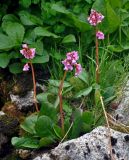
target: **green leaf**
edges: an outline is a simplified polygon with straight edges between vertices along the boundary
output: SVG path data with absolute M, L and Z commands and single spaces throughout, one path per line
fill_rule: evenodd
M 97 0 L 93 3 L 92 8 L 99 12 L 103 13 L 105 17 L 106 11 L 106 4 L 105 0 Z
M 31 4 L 31 0 L 20 0 L 19 3 L 25 7 L 28 8 Z
M 10 59 L 10 58 L 8 54 L 9 53 L 0 53 L 0 67 L 5 68 L 6 68 L 9 63 Z
M 122 3 L 122 1 L 120 0 L 112 0 L 114 1 L 110 0 L 109 0 L 110 4 L 111 4 L 112 8 L 116 9 L 117 7 L 117 9 L 121 7 Z
M 4 50 L 7 51 L 11 49 L 15 46 L 14 42 L 12 42 L 12 40 L 7 36 L 1 33 L 0 34 L 0 50 Z
M 51 93 L 46 92 L 45 93 L 41 93 L 37 95 L 37 100 L 41 103 L 45 103 L 47 105 L 52 107 L 52 105 L 48 100 L 48 95 Z
M 20 126 L 22 129 L 31 134 L 35 134 L 36 133 L 35 130 L 35 124 L 37 121 L 38 115 L 35 115 L 33 114 L 31 115 L 25 119 L 25 120 Z
M 74 76 L 70 78 L 70 84 L 74 87 L 72 88 L 76 91 L 74 92 L 77 92 L 85 88 L 86 86 L 86 84 L 79 78 Z
M 112 8 L 110 4 L 107 2 L 106 7 L 107 13 L 106 17 L 108 21 L 108 32 L 111 33 L 115 31 L 118 27 L 120 24 L 120 20 L 118 16 Z
M 50 85 L 57 87 L 59 87 L 61 82 L 60 80 L 54 80 L 50 79 L 48 80 Z M 68 82 L 64 81 L 63 86 L 63 88 L 66 88 L 71 86 L 72 85 Z
M 39 140 L 35 139 L 31 137 L 23 137 L 19 138 L 17 137 L 13 137 L 11 141 L 12 145 L 13 145 L 17 148 L 39 148 Z
M 52 33 L 46 29 L 42 27 L 36 27 L 34 30 L 34 31 L 37 36 L 48 37 L 59 38 L 59 36 L 55 35 L 57 34 Z
M 20 20 L 13 14 L 5 14 L 7 15 L 3 16 L 2 20 L 3 22 L 7 21 L 8 22 L 9 21 L 14 22 L 18 22 Z
M 40 116 L 44 115 L 50 117 L 48 118 L 52 118 L 50 119 L 54 121 L 52 122 L 57 122 L 58 120 L 58 115 L 57 117 L 58 114 L 56 108 L 55 109 L 53 105 L 52 107 L 52 103 L 50 106 L 47 102 L 42 102 L 42 103 L 39 115 Z
M 47 147 L 54 143 L 55 142 L 54 138 L 50 137 L 44 137 L 40 139 L 39 144 L 40 147 Z
M 92 87 L 90 87 L 85 89 L 84 89 L 77 93 L 74 97 L 76 98 L 80 98 L 82 96 L 88 96 L 86 95 L 90 94 L 91 90 L 92 92 Z
M 70 35 L 65 36 L 62 41 L 62 43 L 69 43 L 76 42 L 76 39 L 74 35 L 72 34 L 68 34 Z
M 33 30 L 31 29 L 27 30 L 26 31 L 25 36 L 23 42 L 27 44 L 30 44 L 37 43 L 35 42 L 37 37 L 34 32 L 34 28 Z M 37 39 L 37 41 L 38 41 L 38 40 Z M 37 49 L 37 48 L 36 47 L 36 49 Z
M 63 135 L 62 134 L 62 130 L 59 126 L 55 125 L 54 124 L 53 129 L 56 135 L 59 139 L 62 139 Z
M 79 80 L 80 79 L 87 84 L 88 84 L 88 74 L 83 68 L 82 72 L 78 75 Z
M 94 117 L 93 113 L 89 111 L 86 111 L 82 113 L 82 118 L 83 122 L 87 124 L 92 125 L 94 121 Z
M 53 123 L 51 119 L 47 116 L 43 115 L 44 116 L 40 116 L 37 120 L 36 124 L 35 125 L 36 134 L 40 137 L 46 137 L 50 136 L 51 138 L 52 134 L 52 127 Z
M 91 29 L 91 26 L 87 23 L 86 22 L 81 20 L 76 16 L 67 10 L 65 7 L 58 3 L 54 4 L 51 5 L 52 10 L 53 10 L 60 13 L 65 14 L 67 16 L 66 19 L 62 17 L 62 18 L 61 22 L 65 24 L 65 22 L 66 24 L 68 20 L 70 22 L 68 23 L 70 26 L 70 23 L 73 28 L 74 26 L 78 28 L 79 30 L 83 32 Z
M 28 46 L 31 48 L 36 48 L 36 54 L 41 55 L 45 54 L 43 53 L 47 51 L 43 50 L 43 43 L 39 38 L 38 40 L 30 45 Z
M 107 46 L 107 47 L 110 51 L 115 52 L 121 53 L 124 49 L 119 45 L 111 45 Z
M 82 131 L 83 133 L 87 133 L 91 131 L 93 129 L 91 125 L 84 123 L 82 125 Z
M 28 26 L 35 25 L 42 25 L 43 23 L 43 21 L 38 17 L 29 13 L 30 12 L 24 11 L 20 11 L 19 13 L 20 19 L 23 24 Z
M 14 64 L 10 64 L 9 67 L 9 71 L 14 74 L 22 73 L 23 71 L 23 64 L 21 63 L 12 63 Z
M 4 27 L 3 25 L 4 29 L 3 27 L 4 30 L 8 35 L 12 42 L 14 42 L 15 45 L 21 45 L 21 43 L 22 43 L 25 31 L 24 27 L 20 24 L 16 22 L 5 22 Z
M 72 139 L 78 137 L 80 135 L 82 126 L 82 122 L 81 113 L 80 109 L 76 109 L 73 114 L 74 119 L 73 122 L 72 130 L 70 138 Z

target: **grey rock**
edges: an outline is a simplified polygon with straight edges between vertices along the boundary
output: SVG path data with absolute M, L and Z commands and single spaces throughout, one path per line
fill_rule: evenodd
M 76 139 L 70 140 L 61 144 L 60 144 L 54 149 L 53 149 L 47 153 L 43 153 L 39 155 L 32 159 L 35 160 L 109 160 L 111 159 L 110 156 L 108 129 L 105 127 L 98 127 L 91 132 L 80 137 Z M 124 159 L 125 160 L 129 160 L 129 134 L 125 134 L 111 129 L 111 139 L 113 156 L 115 160 L 120 160 Z
M 16 103 L 16 105 L 20 111 L 21 110 L 24 109 L 24 111 L 26 107 L 27 109 L 31 106 L 32 106 L 34 102 L 33 99 L 33 91 L 28 91 L 26 95 L 25 96 L 21 96 L 10 93 L 11 103 L 12 101 L 15 105 Z
M 33 94 L 34 93 L 32 89 L 31 91 L 26 91 L 28 92 L 24 93 L 24 96 L 18 95 L 19 94 L 14 94 L 12 91 L 10 94 L 10 98 L 12 103 L 13 103 L 17 106 L 18 110 L 29 110 L 31 106 L 33 106 L 34 103 Z M 42 85 L 38 83 L 36 83 L 37 91 L 38 89 L 41 93 L 42 92 L 46 91 L 46 89 L 45 85 Z
M 124 87 L 123 88 L 121 100 L 119 105 L 118 106 L 118 107 L 113 114 L 113 115 L 116 119 L 117 121 L 126 125 L 129 125 L 129 81 L 128 79 Z

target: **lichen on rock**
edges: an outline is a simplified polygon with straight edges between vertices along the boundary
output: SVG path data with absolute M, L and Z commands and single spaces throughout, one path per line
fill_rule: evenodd
M 61 144 L 59 144 L 56 148 L 51 150 L 50 152 L 41 154 L 36 156 L 33 160 L 111 160 L 109 145 L 109 141 L 108 130 L 106 127 L 99 127 L 95 129 L 90 133 L 86 134 L 76 139 L 70 140 Z M 116 160 L 123 160 L 121 159 L 128 160 L 129 158 L 129 135 L 111 129 L 111 136 L 112 152 L 113 156 L 115 159 Z
M 118 107 L 113 114 L 114 117 L 117 121 L 126 125 L 129 125 L 129 80 L 127 80 L 127 81 L 124 87 L 123 86 L 122 97 L 120 103 L 118 106 Z

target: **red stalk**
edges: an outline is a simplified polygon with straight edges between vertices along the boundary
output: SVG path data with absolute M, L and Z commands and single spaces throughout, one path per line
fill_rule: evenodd
M 96 83 L 99 83 L 99 56 L 98 45 L 99 45 L 97 37 L 96 38 L 96 43 L 95 41 L 96 45 Z M 98 30 L 96 26 L 96 34 Z
M 33 85 L 34 97 L 33 95 L 35 107 L 37 112 L 39 112 L 38 105 L 37 104 L 36 91 L 36 84 L 35 75 L 34 68 L 32 64 L 32 62 L 29 62 L 29 64 L 30 64 L 32 73 Z
M 62 79 L 60 84 L 59 89 L 58 95 L 60 100 L 60 114 L 61 124 L 62 132 L 64 135 L 64 117 L 63 112 L 62 99 L 62 93 L 64 81 L 67 73 L 67 71 L 65 71 L 64 74 L 63 79 Z

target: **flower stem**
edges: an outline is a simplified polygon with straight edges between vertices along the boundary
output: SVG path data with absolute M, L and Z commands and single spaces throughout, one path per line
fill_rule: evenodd
M 98 45 L 99 45 L 97 37 L 96 38 L 96 43 L 95 41 L 96 45 L 96 83 L 99 83 L 99 56 Z M 96 34 L 98 30 L 96 26 Z
M 63 112 L 62 99 L 62 91 L 64 82 L 67 72 L 66 70 L 64 73 L 63 79 L 61 81 L 59 88 L 58 97 L 59 95 L 60 105 L 60 115 L 61 123 L 62 133 L 64 136 L 64 117 Z
M 38 105 L 37 104 L 36 91 L 36 84 L 35 75 L 34 68 L 32 64 L 32 62 L 29 62 L 29 64 L 30 64 L 32 73 L 33 85 L 34 97 L 33 95 L 35 107 L 37 112 L 39 112 Z

